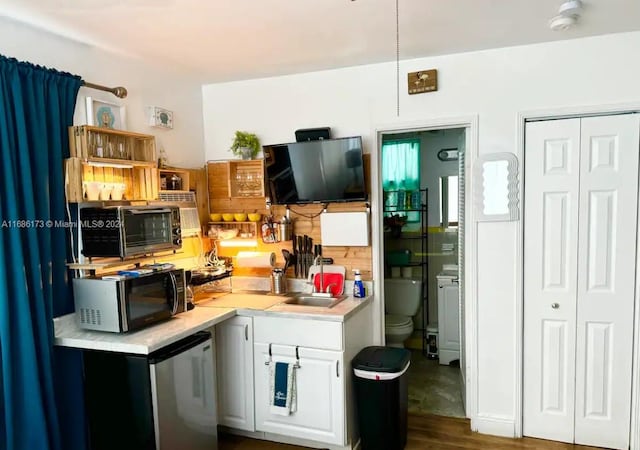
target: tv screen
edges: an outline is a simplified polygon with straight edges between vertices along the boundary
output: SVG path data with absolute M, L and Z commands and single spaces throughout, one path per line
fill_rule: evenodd
M 267 194 L 273 204 L 289 204 L 338 202 L 366 200 L 361 137 L 352 137 L 301 142 L 263 146 L 265 160 L 266 184 Z

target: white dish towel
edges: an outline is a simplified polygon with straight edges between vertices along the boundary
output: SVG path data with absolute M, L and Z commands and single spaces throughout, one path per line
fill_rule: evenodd
M 296 411 L 297 407 L 296 376 L 295 364 L 277 361 L 272 361 L 269 367 L 269 374 L 270 378 L 269 385 L 269 400 L 270 412 L 273 414 L 287 416 Z

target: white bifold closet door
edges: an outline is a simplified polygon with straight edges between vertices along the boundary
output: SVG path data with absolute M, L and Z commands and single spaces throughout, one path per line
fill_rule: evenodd
M 524 368 L 523 431 L 526 436 L 604 447 L 626 449 L 629 444 L 637 222 L 638 162 L 640 120 L 637 114 L 542 121 L 527 124 L 525 150 L 524 277 Z

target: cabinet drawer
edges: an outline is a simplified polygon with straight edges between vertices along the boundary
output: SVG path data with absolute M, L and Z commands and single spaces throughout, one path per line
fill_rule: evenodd
M 313 348 L 342 351 L 343 349 L 343 332 L 342 323 L 338 322 L 308 320 L 274 317 L 254 317 L 254 341 L 257 342 L 309 347 Z

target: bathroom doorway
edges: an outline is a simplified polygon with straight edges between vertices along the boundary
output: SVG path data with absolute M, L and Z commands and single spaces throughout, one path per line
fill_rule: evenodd
M 385 312 L 385 345 L 403 346 L 411 351 L 411 365 L 409 371 L 409 412 L 419 414 L 432 414 L 465 418 L 464 347 L 464 311 L 463 285 L 464 232 L 465 152 L 467 147 L 468 131 L 464 126 L 407 130 L 385 131 L 381 136 L 380 168 L 382 189 L 381 210 L 383 229 L 383 284 Z M 410 289 L 415 282 L 420 283 L 421 289 Z

